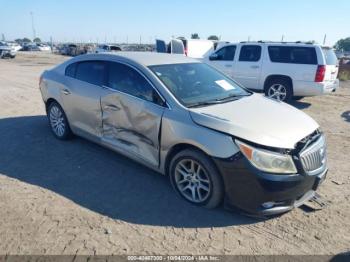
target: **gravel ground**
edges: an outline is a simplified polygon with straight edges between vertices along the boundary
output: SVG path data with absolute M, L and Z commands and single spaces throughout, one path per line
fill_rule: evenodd
M 328 142 L 329 170 L 328 177 L 319 190 L 320 194 L 331 203 L 324 209 L 313 212 L 296 209 L 282 216 L 266 220 L 253 219 L 221 209 L 210 210 L 194 207 L 179 198 L 172 190 L 166 178 L 120 155 L 80 138 L 67 142 L 57 141 L 50 132 L 38 86 L 40 72 L 68 58 L 44 53 L 19 53 L 14 60 L 0 60 L 0 250 L 0 254 L 195 254 L 335 254 L 350 251 L 350 172 L 350 83 L 341 82 L 341 89 L 334 94 L 320 97 L 305 98 L 293 104 L 317 120 L 326 134 Z

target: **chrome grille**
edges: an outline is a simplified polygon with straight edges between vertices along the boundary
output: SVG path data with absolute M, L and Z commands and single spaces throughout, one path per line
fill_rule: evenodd
M 303 167 L 306 173 L 310 175 L 312 175 L 319 172 L 320 171 L 325 168 L 326 164 L 326 147 L 325 138 L 322 134 L 320 138 L 300 153 L 300 159 Z

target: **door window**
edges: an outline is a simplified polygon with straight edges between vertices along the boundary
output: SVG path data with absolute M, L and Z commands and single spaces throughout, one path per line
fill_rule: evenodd
M 109 65 L 107 81 L 107 86 L 111 88 L 133 96 L 152 102 L 162 105 L 163 101 L 151 85 L 142 75 L 132 68 L 126 65 L 114 62 L 110 62 Z
M 65 75 L 73 78 L 75 77 L 75 75 L 77 63 L 73 63 L 69 65 L 68 65 L 65 70 Z
M 257 45 L 245 45 L 241 47 L 241 49 L 239 59 L 239 61 L 256 62 L 260 60 L 261 54 L 261 46 Z
M 76 78 L 82 81 L 88 82 L 88 83 L 96 85 L 101 86 L 104 84 L 105 74 L 105 63 L 102 61 L 85 61 L 83 62 L 79 62 L 76 71 Z
M 236 50 L 236 46 L 227 46 L 222 48 L 216 52 L 217 56 L 218 56 L 216 60 L 225 61 L 233 61 L 234 59 L 235 52 Z

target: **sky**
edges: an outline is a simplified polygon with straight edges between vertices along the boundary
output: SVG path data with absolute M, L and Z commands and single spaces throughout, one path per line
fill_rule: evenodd
M 174 0 L 170 1 L 162 0 L 100 0 L 96 1 L 78 0 L 0 0 L 1 11 L 0 20 L 0 37 L 3 33 L 7 41 L 25 37 L 33 39 L 31 11 L 33 15 L 36 35 L 44 41 L 49 41 L 51 36 L 53 41 L 76 42 L 132 42 L 153 43 L 155 38 L 168 40 L 172 37 L 183 36 L 189 38 L 192 33 L 198 33 L 201 38 L 206 38 L 210 35 L 218 35 L 223 40 L 234 42 L 252 40 L 263 40 L 280 41 L 284 35 L 284 41 L 305 41 L 314 40 L 322 45 L 326 33 L 326 45 L 333 45 L 337 40 L 350 36 L 350 0 L 344 0 L 333 1 L 327 0 L 230 0 Z

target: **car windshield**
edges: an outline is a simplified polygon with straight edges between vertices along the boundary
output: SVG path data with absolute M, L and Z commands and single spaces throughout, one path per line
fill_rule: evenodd
M 209 104 L 227 102 L 238 98 L 244 96 L 250 95 L 252 93 L 239 86 L 236 82 L 235 82 L 210 66 L 203 63 L 185 63 L 181 64 L 172 64 L 149 66 L 149 67 L 180 102 L 187 107 L 200 106 L 204 106 Z

